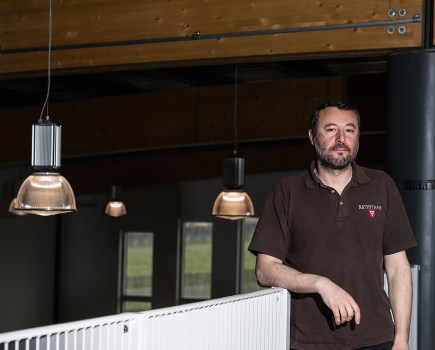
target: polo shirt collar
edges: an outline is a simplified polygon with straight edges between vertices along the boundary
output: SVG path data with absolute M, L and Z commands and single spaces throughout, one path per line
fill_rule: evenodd
M 358 166 L 353 160 L 351 164 L 352 168 L 352 178 L 349 185 L 357 186 L 356 185 L 365 183 L 370 181 L 369 177 L 362 167 Z M 310 165 L 309 169 L 306 173 L 305 179 L 306 187 L 309 188 L 314 188 L 320 185 L 321 183 L 320 179 L 316 176 L 314 170 L 316 162 L 317 161 L 313 160 Z

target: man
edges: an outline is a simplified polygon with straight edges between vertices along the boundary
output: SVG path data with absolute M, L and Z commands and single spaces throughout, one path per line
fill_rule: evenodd
M 256 275 L 259 285 L 282 287 L 292 291 L 291 318 L 291 348 L 299 350 L 317 350 L 380 349 L 409 350 L 408 344 L 412 297 L 411 273 L 405 250 L 416 245 L 401 198 L 391 178 L 384 172 L 358 166 L 354 160 L 359 148 L 360 120 L 358 111 L 347 103 L 333 101 L 324 103 L 313 113 L 308 137 L 315 149 L 316 157 L 308 171 L 280 179 L 270 192 L 249 248 L 257 257 Z M 389 299 L 383 290 L 384 269 L 387 275 L 389 286 Z M 394 314 L 394 324 L 390 313 Z

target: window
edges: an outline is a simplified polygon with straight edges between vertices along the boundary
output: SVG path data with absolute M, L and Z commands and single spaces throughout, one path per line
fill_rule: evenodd
M 241 237 L 242 241 L 241 246 L 241 281 L 240 288 L 241 286 L 241 293 L 246 293 L 256 291 L 262 289 L 258 285 L 256 280 L 255 271 L 256 257 L 248 251 L 248 247 L 252 238 L 254 231 L 258 221 L 258 218 L 252 217 L 243 219 L 241 223 Z
M 154 234 L 150 232 L 123 232 L 122 241 L 121 286 L 121 312 L 133 312 L 151 309 L 152 293 L 153 250 L 153 242 Z
M 181 228 L 181 249 L 180 280 L 181 284 L 180 293 L 180 303 L 184 303 L 212 298 L 211 297 L 211 278 L 212 256 L 212 223 L 208 222 L 183 222 Z

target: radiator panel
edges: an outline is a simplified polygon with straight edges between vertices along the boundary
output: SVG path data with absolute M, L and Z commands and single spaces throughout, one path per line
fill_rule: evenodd
M 205 349 L 212 350 L 244 350 L 289 349 L 289 325 L 290 305 L 288 292 L 280 289 L 265 292 L 264 294 L 259 292 L 246 294 L 236 297 L 218 299 L 213 302 L 196 303 L 178 307 L 146 312 L 146 318 L 143 325 L 144 343 L 144 349 L 161 350 L 166 350 L 176 345 L 178 349 L 201 350 Z
M 244 350 L 289 350 L 290 295 L 285 289 L 276 288 L 185 305 L 135 313 L 128 313 L 99 318 L 30 329 L 0 334 L 0 350 L 159 350 L 175 348 L 179 350 L 218 350 Z

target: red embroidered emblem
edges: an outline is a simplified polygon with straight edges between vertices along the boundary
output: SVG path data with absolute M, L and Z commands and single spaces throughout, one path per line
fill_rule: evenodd
M 371 218 L 374 218 L 376 213 L 375 214 L 375 210 L 368 210 L 369 214 Z

